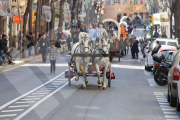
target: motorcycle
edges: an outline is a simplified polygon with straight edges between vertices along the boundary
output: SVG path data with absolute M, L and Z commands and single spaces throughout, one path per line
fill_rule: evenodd
M 161 86 L 164 86 L 168 84 L 168 75 L 169 69 L 171 66 L 169 63 L 165 62 L 165 60 L 164 55 L 155 54 L 154 56 L 153 54 L 153 60 L 158 63 L 160 64 L 159 68 L 155 70 L 154 79 L 157 84 Z

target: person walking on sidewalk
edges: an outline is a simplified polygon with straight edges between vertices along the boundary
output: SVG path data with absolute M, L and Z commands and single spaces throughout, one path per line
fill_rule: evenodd
M 35 42 L 34 39 L 34 33 L 32 32 L 30 32 L 28 36 L 25 37 L 28 39 L 29 43 L 27 46 L 29 52 L 29 56 L 32 56 L 34 49 Z
M 132 46 L 133 54 L 133 59 L 136 59 L 134 58 L 138 59 L 138 54 L 139 50 L 138 47 L 139 41 L 135 39 L 137 38 L 135 36 L 134 38 L 134 42 Z M 135 58 L 135 56 L 136 56 L 136 57 Z
M 1 38 L 0 40 L 0 65 L 2 65 L 2 61 L 4 50 L 4 44 Z
M 50 70 L 51 74 L 50 72 L 51 76 L 53 74 L 55 74 L 56 62 L 56 61 L 59 57 L 59 53 L 57 48 L 55 47 L 55 43 L 52 43 L 51 46 L 52 47 L 48 50 L 51 67 L 50 65 Z
M 50 44 L 48 39 L 47 39 L 45 34 L 44 33 L 42 37 L 39 41 L 39 50 L 42 55 L 42 63 L 46 63 L 46 59 L 47 57 L 46 54 L 47 56 L 47 51 Z
M 69 34 L 67 39 L 66 42 L 68 46 L 68 53 L 72 52 L 71 51 L 71 45 L 72 39 L 71 34 Z
M 65 49 L 65 44 L 66 42 L 65 35 L 62 35 L 62 39 L 61 37 L 60 41 L 61 53 L 64 53 Z

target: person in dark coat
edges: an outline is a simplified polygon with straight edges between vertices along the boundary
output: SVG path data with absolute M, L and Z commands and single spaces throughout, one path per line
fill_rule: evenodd
M 131 37 L 129 40 L 130 45 L 131 49 L 131 54 L 133 59 L 133 55 L 132 46 L 134 38 L 134 36 L 132 34 Z
M 78 24 L 77 27 L 77 31 L 80 32 L 86 32 L 87 34 L 88 30 L 87 27 L 84 23 L 84 19 L 83 18 L 79 18 Z
M 121 56 L 125 55 L 123 53 L 124 47 L 123 34 L 122 36 L 121 34 L 119 44 L 120 54 Z
M 152 56 L 158 52 L 161 47 L 161 44 L 159 44 L 159 41 L 156 41 L 156 45 L 154 49 L 152 51 L 152 55 L 151 53 Z
M 46 63 L 47 56 L 47 52 L 48 48 L 50 45 L 49 40 L 47 39 L 45 34 L 44 33 L 42 37 L 39 41 L 39 48 L 40 52 L 42 55 L 42 62 L 45 63 Z
M 4 44 L 1 38 L 0 40 L 0 65 L 2 65 L 2 61 L 4 50 Z
M 135 36 L 134 38 L 134 42 L 132 46 L 133 55 L 133 59 L 135 59 L 135 55 L 137 60 L 138 58 L 138 54 L 139 50 L 138 47 L 139 41 L 135 39 L 137 38 Z

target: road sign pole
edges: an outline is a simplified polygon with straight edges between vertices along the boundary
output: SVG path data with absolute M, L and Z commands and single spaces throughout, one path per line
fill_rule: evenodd
M 18 7 L 18 11 L 20 23 L 20 59 L 22 59 L 22 29 L 21 18 L 20 11 L 19 0 L 17 0 Z
M 151 37 L 151 41 L 153 41 L 153 25 L 152 26 L 150 31 Z M 153 8 L 151 0 L 149 0 L 151 8 L 151 15 L 153 15 Z M 151 23 L 153 24 L 155 23 Z

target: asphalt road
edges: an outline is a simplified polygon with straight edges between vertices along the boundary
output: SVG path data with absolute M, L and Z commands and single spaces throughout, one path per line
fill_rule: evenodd
M 81 78 L 79 82 L 79 87 L 76 87 L 74 79 L 72 79 L 72 86 L 68 86 L 67 80 L 64 76 L 64 71 L 68 68 L 67 63 L 71 57 L 64 53 L 57 62 L 57 69 L 55 75 L 50 75 L 50 70 L 49 63 L 41 63 L 41 61 L 23 65 L 17 68 L 0 73 L 0 120 L 73 120 L 178 120 L 180 117 L 180 113 L 176 112 L 175 108 L 171 108 L 167 102 L 166 99 L 167 86 L 159 86 L 154 82 L 152 72 L 148 72 L 144 71 L 144 61 L 141 54 L 139 60 L 131 59 L 130 52 L 126 57 L 122 58 L 120 64 L 117 58 L 113 59 L 112 65 L 113 67 L 113 71 L 116 75 L 116 79 L 112 81 L 112 86 L 106 90 L 103 90 L 97 87 L 97 77 L 88 77 L 88 84 L 86 90 L 82 89 L 82 83 L 83 79 Z M 137 37 L 144 35 L 145 31 L 140 29 L 135 32 Z

